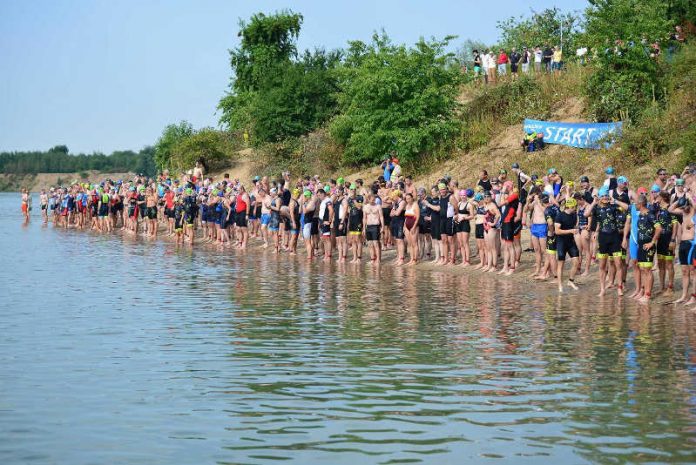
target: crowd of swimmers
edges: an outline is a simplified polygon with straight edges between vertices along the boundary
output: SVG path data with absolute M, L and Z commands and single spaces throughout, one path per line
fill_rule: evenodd
M 248 185 L 238 179 L 205 177 L 199 168 L 175 179 L 166 171 L 154 179 L 138 176 L 126 181 L 107 179 L 97 185 L 80 183 L 40 191 L 40 201 L 44 224 L 52 221 L 58 228 L 75 228 L 107 233 L 120 229 L 127 234 L 156 238 L 165 234 L 178 244 L 212 243 L 245 250 L 252 241 L 279 254 L 304 254 L 308 260 L 361 263 L 365 249 L 370 264 L 379 266 L 384 250 L 395 249 L 394 266 L 413 265 L 426 260 L 438 265 L 469 267 L 478 271 L 508 275 L 519 272 L 523 249 L 521 239 L 523 229 L 529 231 L 529 251 L 535 255 L 530 277 L 539 281 L 555 279 L 560 293 L 566 286 L 577 290 L 576 275 L 589 276 L 593 262 L 598 264 L 600 296 L 611 291 L 623 296 L 628 275 L 633 275 L 634 286 L 630 296 L 646 303 L 655 294 L 670 295 L 674 289 L 676 260 L 682 271 L 681 295 L 675 303 L 696 304 L 696 242 L 694 235 L 696 192 L 696 166 L 688 166 L 683 172 L 671 174 L 661 168 L 651 186 L 633 189 L 628 180 L 607 167 L 606 179 L 594 186 L 586 175 L 575 181 L 565 180 L 553 167 L 541 176 L 527 174 L 516 163 L 511 166 L 511 174 L 501 168 L 495 177 L 482 170 L 475 186 L 461 187 L 456 179 L 444 176 L 429 187 L 418 187 L 410 176 L 382 176 L 370 183 L 338 179 L 322 180 L 319 176 L 292 178 L 287 171 L 277 180 L 256 176 Z M 24 190 L 21 207 L 28 220 L 32 197 Z M 653 284 L 655 271 L 659 280 L 656 293 Z M 305 251 L 298 252 L 300 237 Z

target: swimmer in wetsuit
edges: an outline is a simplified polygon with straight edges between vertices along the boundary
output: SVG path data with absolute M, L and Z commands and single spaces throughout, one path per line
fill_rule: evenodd
M 348 212 L 347 216 L 348 238 L 353 257 L 350 263 L 359 263 L 362 257 L 363 239 L 363 214 L 362 212 L 364 200 L 363 196 L 357 194 L 357 185 L 353 183 L 350 187 L 347 203 Z
M 324 250 L 323 262 L 330 262 L 332 254 L 331 243 L 331 226 L 335 212 L 333 205 L 326 191 L 330 190 L 330 186 L 326 185 L 324 189 L 319 189 L 317 192 L 317 199 L 319 202 L 319 212 L 318 216 L 321 238 Z
M 554 224 L 554 231 L 556 236 L 557 258 L 557 276 L 558 290 L 561 294 L 564 290 L 563 285 L 563 271 L 566 255 L 569 255 L 571 259 L 571 265 L 569 277 L 567 282 L 568 286 L 575 290 L 579 289 L 574 281 L 575 276 L 579 268 L 578 264 L 579 251 L 574 239 L 574 235 L 577 228 L 578 221 L 577 210 L 577 201 L 571 197 L 566 199 L 564 207 L 556 216 Z

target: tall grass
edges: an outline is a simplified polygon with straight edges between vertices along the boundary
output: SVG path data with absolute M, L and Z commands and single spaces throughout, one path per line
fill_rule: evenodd
M 485 85 L 481 81 L 467 84 L 463 89 L 463 93 L 469 96 L 460 113 L 463 121 L 463 129 L 457 145 L 460 150 L 470 151 L 487 144 L 490 139 L 504 127 L 522 123 L 525 118 L 542 119 L 549 118 L 558 104 L 571 97 L 578 97 L 582 95 L 582 89 L 587 71 L 583 66 L 572 65 L 559 74 L 535 73 L 523 75 L 514 80 L 509 77 L 495 84 Z

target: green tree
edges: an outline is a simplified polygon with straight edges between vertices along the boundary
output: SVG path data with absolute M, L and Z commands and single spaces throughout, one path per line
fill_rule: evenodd
M 49 152 L 57 153 L 68 154 L 69 152 L 68 147 L 65 145 L 57 145 L 48 150 L 50 151 Z
M 480 41 L 471 39 L 467 39 L 460 47 L 458 47 L 455 53 L 457 62 L 461 65 L 466 65 L 471 68 L 473 65 L 473 50 L 478 50 L 481 54 L 490 47 L 484 43 Z
M 234 148 L 230 134 L 225 132 L 216 130 L 212 128 L 202 128 L 189 136 L 179 141 L 174 147 L 172 151 L 172 155 L 171 164 L 173 168 L 183 170 L 192 168 L 199 159 L 203 159 L 205 164 L 211 169 L 221 168 L 229 164 Z
M 669 0 L 589 0 L 590 5 L 586 11 L 586 39 L 590 45 L 603 50 L 608 46 L 612 46 L 616 40 L 620 40 L 627 44 L 631 42 L 640 43 L 644 38 L 651 42 L 663 38 L 670 30 L 673 22 L 668 18 Z
M 509 50 L 514 47 L 520 49 L 525 46 L 530 47 L 549 45 L 561 45 L 565 51 L 575 50 L 579 33 L 582 25 L 582 19 L 579 14 L 572 12 L 562 12 L 559 8 L 554 7 L 545 9 L 539 12 L 532 10 L 530 17 L 511 17 L 502 21 L 498 21 L 497 26 L 500 32 L 500 46 Z
M 239 47 L 230 51 L 230 62 L 234 75 L 229 92 L 221 99 L 218 108 L 222 111 L 220 122 L 232 131 L 247 131 L 251 134 L 253 143 L 276 142 L 286 138 L 301 135 L 319 126 L 334 113 L 336 106 L 336 77 L 333 71 L 340 58 L 340 53 L 317 50 L 313 53 L 308 51 L 298 56 L 296 42 L 301 28 L 302 16 L 288 11 L 268 16 L 261 14 L 254 15 L 248 23 L 240 22 L 242 40 Z
M 377 162 L 392 150 L 397 152 L 401 160 L 407 163 L 415 163 L 420 155 L 433 151 L 451 141 L 460 129 L 460 120 L 456 117 L 458 86 L 463 78 L 458 68 L 448 66 L 454 54 L 445 53 L 445 49 L 453 37 L 447 37 L 441 41 L 426 41 L 422 39 L 412 48 L 392 44 L 386 34 L 374 35 L 371 44 L 365 44 L 358 41 L 350 43 L 344 65 L 340 69 L 340 90 L 339 101 L 341 112 L 332 122 L 330 128 L 332 135 L 345 146 L 344 161 L 351 163 Z
M 184 140 L 192 135 L 194 132 L 192 125 L 186 121 L 182 121 L 178 124 L 171 124 L 165 127 L 162 134 L 157 141 L 154 148 L 154 159 L 158 168 L 163 169 L 171 167 L 171 163 L 174 148 Z
M 590 0 L 590 5 L 586 12 L 587 21 L 585 39 L 596 51 L 595 72 L 590 75 L 587 84 L 587 95 L 592 115 L 599 121 L 616 120 L 625 120 L 629 122 L 638 122 L 644 111 L 654 103 L 659 104 L 664 98 L 662 81 L 665 71 L 659 60 L 651 56 L 650 44 L 667 37 L 673 26 L 673 20 L 669 17 L 670 0 L 652 0 L 648 2 L 637 0 Z

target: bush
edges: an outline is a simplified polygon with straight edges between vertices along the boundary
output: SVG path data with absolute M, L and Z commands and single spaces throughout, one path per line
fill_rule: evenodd
M 453 55 L 444 52 L 450 38 L 439 41 L 420 41 L 412 48 L 393 45 L 387 36 L 374 34 L 372 43 L 352 42 L 344 64 L 339 70 L 340 82 L 339 105 L 341 112 L 330 124 L 331 133 L 345 148 L 343 160 L 348 164 L 375 163 L 394 150 L 403 164 L 412 165 L 417 163 L 421 155 L 434 151 L 451 142 L 460 130 L 461 121 L 456 117 L 458 86 L 463 78 L 458 66 L 451 66 Z

